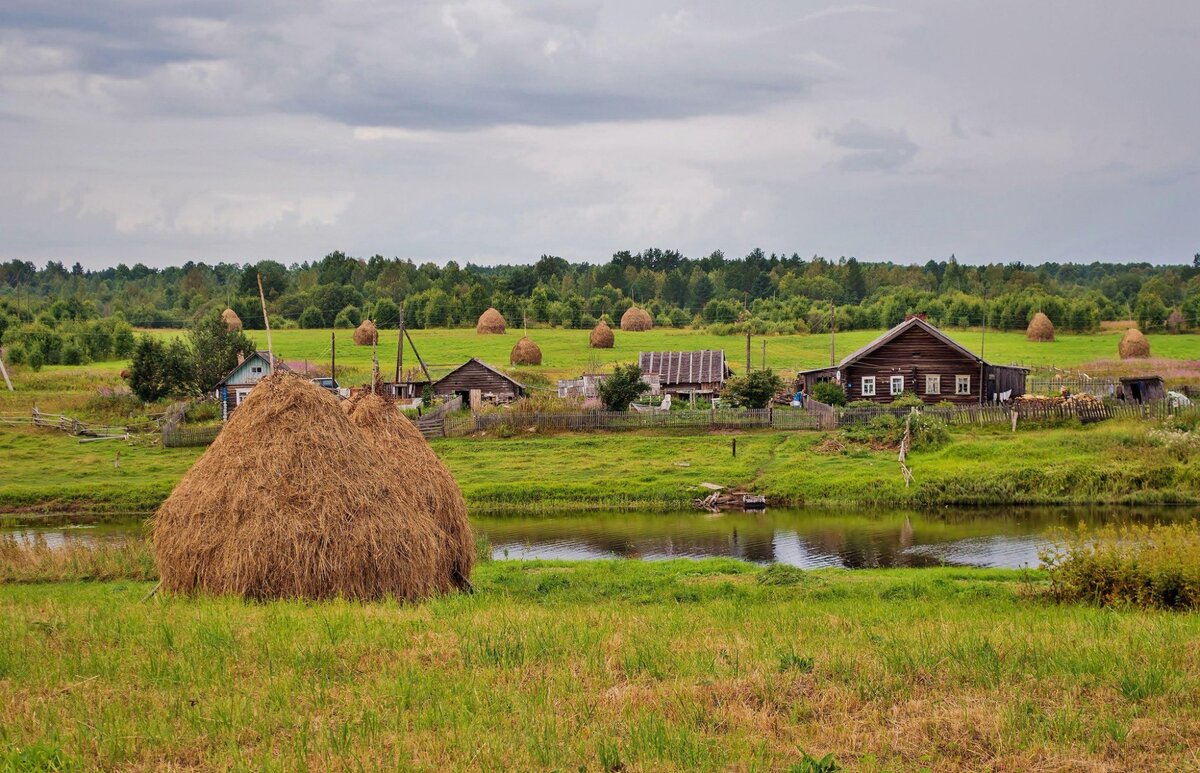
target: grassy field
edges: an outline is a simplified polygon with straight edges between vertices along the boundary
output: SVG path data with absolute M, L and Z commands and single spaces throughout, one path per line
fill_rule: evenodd
M 1108 422 L 1084 427 L 1021 430 L 1015 434 L 995 428 L 956 428 L 948 445 L 933 451 L 914 450 L 908 459 L 916 477 L 912 487 L 904 487 L 894 451 L 851 445 L 845 453 L 824 453 L 822 432 L 738 433 L 735 459 L 730 434 L 681 435 L 634 433 L 442 439 L 432 444 L 454 475 L 474 511 L 537 511 L 630 508 L 666 510 L 687 507 L 701 482 L 749 486 L 777 504 L 892 505 L 927 507 L 955 504 L 1200 503 L 1200 467 L 1192 456 L 1176 457 L 1153 444 L 1146 426 L 1132 422 Z M 0 508 L 52 510 L 149 510 L 160 502 L 203 449 L 166 449 L 119 441 L 90 444 L 51 430 L 0 430 Z M 119 470 L 113 464 L 117 450 L 123 453 Z
M 828 754 L 851 770 L 1180 770 L 1200 767 L 1200 616 L 1053 605 L 1035 598 L 1045 583 L 1038 573 L 949 569 L 804 573 L 713 561 L 483 564 L 474 577 L 480 592 L 406 607 L 388 603 L 245 603 L 236 600 L 160 598 L 144 603 L 149 582 L 0 584 L 0 770 L 202 768 L 270 770 L 377 769 L 782 770 Z

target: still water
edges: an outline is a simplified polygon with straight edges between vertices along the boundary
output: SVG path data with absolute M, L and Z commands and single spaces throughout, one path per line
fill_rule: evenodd
M 620 558 L 655 560 L 674 558 L 730 557 L 759 563 L 780 562 L 802 567 L 918 567 L 939 565 L 1018 568 L 1038 566 L 1038 550 L 1046 544 L 1048 532 L 1058 527 L 1073 528 L 1081 522 L 1093 526 L 1128 523 L 1191 522 L 1200 519 L 1200 508 L 1099 508 L 951 509 L 922 513 L 888 510 L 773 509 L 761 514 L 688 512 L 668 514 L 625 512 L 529 517 L 473 517 L 475 529 L 489 538 L 495 559 L 561 559 L 578 560 Z M 103 523 L 73 523 L 66 517 L 25 524 L 10 518 L 0 521 L 0 538 L 7 535 L 21 541 L 43 538 L 52 548 L 74 540 L 103 541 L 145 536 L 143 521 L 135 518 Z

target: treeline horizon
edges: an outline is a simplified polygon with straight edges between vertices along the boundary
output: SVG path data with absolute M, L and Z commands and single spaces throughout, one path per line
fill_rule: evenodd
M 249 330 L 264 327 L 257 288 L 260 275 L 273 328 L 347 328 L 371 318 L 379 327 L 397 326 L 403 304 L 405 324 L 415 328 L 471 326 L 488 306 L 498 308 L 512 326 L 524 324 L 590 328 L 603 318 L 615 323 L 632 304 L 646 309 L 660 327 L 703 327 L 715 333 L 783 334 L 891 327 L 909 314 L 924 313 L 936 325 L 965 327 L 983 324 L 1000 329 L 1023 329 L 1036 312 L 1046 313 L 1060 331 L 1094 331 L 1102 321 L 1133 319 L 1145 332 L 1181 331 L 1200 326 L 1200 254 L 1181 264 L 1071 262 L 962 264 L 955 259 L 906 264 L 753 252 L 730 259 L 719 251 L 694 259 L 674 250 L 617 251 L 607 263 L 572 262 L 547 254 L 528 264 L 495 265 L 421 263 L 376 255 L 360 259 L 335 250 L 319 260 L 286 264 L 276 261 L 201 263 L 155 268 L 140 263 L 93 270 L 52 261 L 40 268 L 19 259 L 0 263 L 0 340 L 9 349 L 41 350 L 46 363 L 103 357 L 103 347 L 88 347 L 88 336 L 109 335 L 123 327 L 181 328 L 231 307 Z M 106 335 L 87 329 L 102 319 L 109 324 Z M 58 346 L 41 344 L 54 334 L 64 339 Z

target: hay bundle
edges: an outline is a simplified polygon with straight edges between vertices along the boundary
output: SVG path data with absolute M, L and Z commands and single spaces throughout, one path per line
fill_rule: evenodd
M 453 588 L 449 559 L 422 488 L 391 470 L 391 459 L 350 422 L 330 393 L 294 374 L 278 373 L 261 380 L 232 416 L 219 436 L 182 479 L 152 519 L 152 537 L 163 590 L 177 592 L 232 593 L 255 599 L 286 598 L 420 599 Z
M 1055 333 L 1054 326 L 1048 316 L 1039 311 L 1034 315 L 1027 328 L 1026 334 L 1029 341 L 1050 342 L 1055 340 Z
M 632 331 L 637 332 L 650 330 L 653 326 L 653 320 L 648 312 L 632 305 L 623 315 L 621 319 L 620 326 L 623 331 Z
M 239 331 L 243 329 L 243 324 L 240 318 L 232 308 L 226 308 L 221 314 L 221 318 L 229 331 Z
M 527 336 L 523 336 L 514 346 L 511 351 L 510 358 L 511 365 L 540 365 L 542 360 L 542 353 L 539 347 Z
M 353 334 L 353 340 L 356 345 L 362 346 L 371 345 L 377 342 L 378 332 L 375 324 L 371 320 L 366 319 L 356 328 Z
M 439 539 L 448 558 L 452 579 L 459 588 L 468 588 L 470 575 L 475 559 L 475 544 L 463 495 L 449 471 L 430 447 L 421 432 L 387 399 L 371 392 L 364 392 L 341 404 L 352 423 L 383 451 L 390 465 L 389 475 L 408 478 L 424 499 L 440 533 Z
M 1145 358 L 1150 356 L 1150 349 L 1148 341 L 1142 333 L 1135 328 L 1128 328 L 1118 345 L 1118 351 L 1121 359 Z
M 506 330 L 506 321 L 499 311 L 493 307 L 489 307 L 478 319 L 476 329 L 478 334 L 504 334 Z
M 600 320 L 590 333 L 589 338 L 589 346 L 592 348 L 613 348 L 615 341 L 614 334 L 612 330 L 604 320 Z
M 1166 327 L 1169 332 L 1174 333 L 1182 332 L 1185 327 L 1185 319 L 1180 309 L 1176 308 L 1171 311 L 1166 320 Z

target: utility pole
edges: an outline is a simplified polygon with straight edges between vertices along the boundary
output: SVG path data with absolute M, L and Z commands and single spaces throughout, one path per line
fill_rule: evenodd
M 261 272 L 257 276 L 257 280 L 260 296 L 260 300 L 264 321 L 268 344 L 268 354 L 270 374 L 274 374 L 274 369 L 275 359 L 273 353 L 272 339 L 267 312 L 265 304 L 265 297 L 261 280 Z
M 331 330 L 331 378 L 336 384 L 336 334 L 335 330 Z
M 830 367 L 836 366 L 835 353 L 836 319 L 836 312 L 834 300 L 831 297 L 831 338 L 830 361 Z
M 752 369 L 751 350 L 751 335 L 748 331 L 746 335 L 746 373 L 748 376 Z
M 404 321 L 404 304 L 401 302 L 399 313 L 399 337 L 394 380 L 397 386 L 397 391 L 399 390 L 403 361 L 403 350 L 405 334 Z
M 761 358 L 761 369 L 766 371 L 766 339 L 764 338 L 761 344 L 762 349 Z
M 985 400 L 985 393 L 988 388 L 986 381 L 984 350 L 986 335 L 987 317 L 988 311 L 986 297 L 984 302 L 981 332 L 980 363 L 980 394 L 979 401 L 982 405 Z

